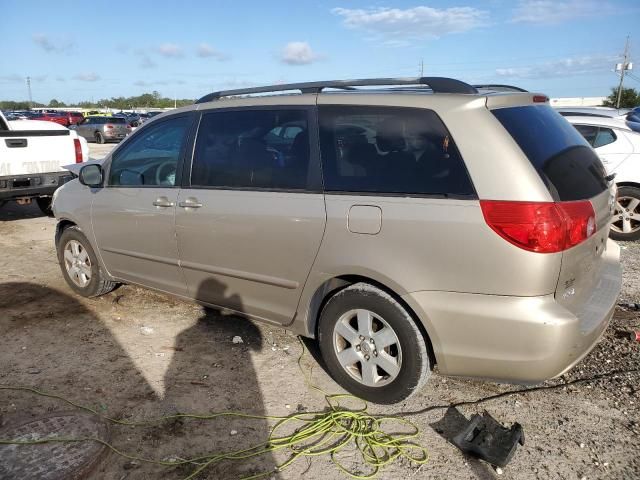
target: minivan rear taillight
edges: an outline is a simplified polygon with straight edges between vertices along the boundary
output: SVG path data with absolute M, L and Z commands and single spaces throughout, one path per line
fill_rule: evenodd
M 106 124 L 106 128 L 108 129 L 112 129 L 115 127 L 111 124 Z
M 489 227 L 510 243 L 526 250 L 541 253 L 550 253 L 563 251 L 581 243 L 596 232 L 595 215 L 591 202 L 587 201 L 557 202 L 525 202 L 481 200 L 480 203 L 485 220 Z
M 81 144 L 79 139 L 78 138 L 74 138 L 73 140 L 75 152 L 75 162 L 78 163 L 82 163 L 83 161 L 83 156 Z

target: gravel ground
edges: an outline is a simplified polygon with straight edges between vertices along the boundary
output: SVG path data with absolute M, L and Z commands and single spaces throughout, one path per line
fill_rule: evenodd
M 307 386 L 297 361 L 301 349 L 297 339 L 284 330 L 223 315 L 139 288 L 126 285 L 98 299 L 80 299 L 63 282 L 52 245 L 55 220 L 41 216 L 35 206 L 21 208 L 11 204 L 0 211 L 0 286 L 0 384 L 27 385 L 57 393 L 117 418 L 142 419 L 171 413 L 232 410 L 261 415 L 286 415 L 295 410 L 321 411 L 325 405 L 321 394 Z M 640 312 L 631 307 L 618 309 L 610 328 L 591 354 L 565 376 L 531 389 L 433 374 L 428 384 L 410 400 L 391 407 L 369 406 L 374 413 L 401 414 L 420 427 L 419 441 L 429 450 L 429 463 L 420 467 L 404 461 L 394 462 L 382 471 L 379 478 L 480 479 L 640 479 L 640 402 L 638 391 L 640 344 L 624 337 L 622 332 L 640 328 Z M 146 428 L 112 427 L 112 442 L 124 451 L 153 458 L 187 457 L 215 451 L 229 451 L 265 440 L 273 421 L 225 419 L 189 422 Z M 503 423 L 521 422 L 527 440 L 501 474 L 485 463 L 464 456 L 446 440 L 458 431 L 464 418 L 486 410 Z M 111 454 L 89 478 L 102 480 L 179 479 L 186 476 L 186 470 L 165 470 Z M 0 427 L 14 419 L 70 409 L 66 404 L 20 392 L 0 390 Z M 640 243 L 622 244 L 623 280 L 622 302 L 640 304 Z M 315 480 L 344 477 L 326 456 L 299 461 L 271 478 Z M 270 469 L 287 457 L 277 454 L 238 463 L 227 462 L 211 468 L 202 478 L 233 478 Z M 311 355 L 302 359 L 303 370 L 312 372 L 313 382 L 328 392 L 342 392 Z M 352 451 L 343 459 L 350 467 L 359 465 Z M 241 336 L 244 343 L 233 343 L 234 336 Z

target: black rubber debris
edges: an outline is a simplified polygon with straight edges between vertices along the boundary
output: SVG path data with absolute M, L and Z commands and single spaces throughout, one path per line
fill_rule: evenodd
M 488 412 L 484 411 L 482 415 L 475 414 L 463 429 L 451 439 L 452 443 L 465 453 L 483 460 L 495 466 L 504 467 L 510 462 L 519 444 L 524 445 L 525 440 L 522 426 L 517 422 L 507 429 L 494 419 Z

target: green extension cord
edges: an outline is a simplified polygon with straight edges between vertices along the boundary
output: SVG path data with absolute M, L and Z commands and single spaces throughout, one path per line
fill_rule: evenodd
M 417 464 L 425 464 L 428 460 L 428 450 L 414 442 L 420 431 L 415 424 L 401 417 L 369 414 L 367 402 L 349 394 L 328 394 L 313 384 L 300 364 L 306 350 L 301 339 L 302 352 L 298 358 L 298 364 L 308 386 L 322 393 L 329 407 L 324 411 L 293 414 L 289 416 L 273 416 L 253 415 L 236 412 L 223 412 L 212 414 L 176 414 L 142 422 L 131 422 L 108 417 L 89 407 L 81 405 L 61 396 L 27 387 L 0 385 L 0 390 L 24 391 L 41 396 L 56 399 L 97 416 L 116 425 L 141 427 L 153 425 L 171 420 L 184 419 L 208 420 L 225 416 L 247 419 L 257 419 L 277 421 L 265 442 L 246 449 L 172 461 L 156 460 L 127 454 L 105 441 L 95 437 L 73 438 L 49 438 L 28 441 L 0 440 L 0 445 L 32 445 L 48 443 L 66 443 L 92 441 L 100 443 L 118 455 L 131 460 L 168 467 L 191 465 L 195 468 L 184 480 L 191 480 L 213 464 L 226 460 L 242 460 L 282 450 L 289 451 L 290 457 L 275 469 L 240 478 L 243 480 L 251 480 L 264 477 L 285 469 L 300 457 L 310 457 L 328 454 L 332 462 L 340 471 L 354 479 L 370 479 L 376 477 L 382 467 L 391 463 L 400 457 Z M 338 459 L 339 452 L 346 447 L 355 447 L 360 453 L 362 461 L 369 471 L 364 473 L 345 467 Z M 362 407 L 358 409 L 348 409 L 340 405 L 339 399 L 350 399 L 362 402 Z M 395 433 L 402 429 L 408 429 L 409 433 Z M 279 433 L 286 429 L 291 433 Z

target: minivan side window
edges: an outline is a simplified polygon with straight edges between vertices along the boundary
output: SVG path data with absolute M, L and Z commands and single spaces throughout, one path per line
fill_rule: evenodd
M 231 188 L 252 189 L 298 190 L 307 188 L 310 157 L 307 111 L 299 109 L 265 110 L 243 110 L 204 113 L 199 127 L 191 172 L 191 185 L 197 187 Z
M 190 122 L 190 116 L 182 116 L 168 119 L 145 129 L 131 139 L 124 147 L 122 151 L 117 151 L 112 160 L 109 176 L 109 186 L 162 186 L 167 187 L 175 185 L 176 172 L 179 159 Z
M 400 107 L 344 106 L 321 106 L 319 110 L 321 155 L 323 164 L 324 187 L 326 191 L 345 192 L 450 196 L 475 196 L 475 192 L 463 161 L 452 138 L 440 118 L 432 110 Z

